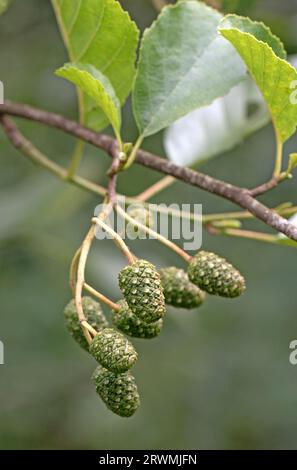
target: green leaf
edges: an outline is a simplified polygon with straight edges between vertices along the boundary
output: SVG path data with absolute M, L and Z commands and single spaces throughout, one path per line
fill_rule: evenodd
M 182 1 L 175 5 L 164 8 L 158 18 L 149 29 L 145 31 L 142 41 L 138 68 L 133 93 L 133 105 L 135 118 L 142 138 L 155 133 L 196 108 L 209 104 L 215 99 L 224 95 L 245 76 L 245 67 L 230 44 L 217 31 L 218 25 L 222 17 L 218 12 L 197 1 Z
M 220 30 L 223 34 L 222 30 L 227 29 L 236 29 L 244 33 L 254 36 L 257 40 L 267 44 L 272 48 L 276 55 L 281 58 L 285 59 L 287 54 L 282 43 L 278 37 L 272 34 L 271 30 L 267 26 L 263 24 L 265 23 L 253 21 L 248 18 L 235 15 L 228 15 L 220 22 Z
M 136 55 L 139 33 L 136 25 L 122 8 L 119 2 L 114 0 L 52 0 L 57 19 L 71 62 L 75 62 L 91 64 L 108 78 L 121 104 L 124 103 L 131 90 L 134 78 Z M 107 125 L 106 117 L 94 104 L 93 100 L 84 94 L 79 100 L 81 121 L 96 130 L 100 130 Z
M 69 63 L 66 64 L 55 72 L 57 76 L 63 77 L 73 83 L 94 101 L 97 106 L 101 109 L 111 124 L 118 139 L 120 142 L 121 112 L 120 103 L 110 82 L 107 77 L 106 77 L 93 66 L 89 64 L 73 64 Z
M 254 22 L 247 18 L 238 17 L 235 15 L 228 15 L 220 24 L 220 33 L 231 42 L 245 62 L 252 76 L 256 82 L 263 95 L 270 112 L 271 116 L 279 142 L 283 143 L 295 132 L 297 123 L 297 107 L 292 98 L 292 85 L 297 79 L 297 72 L 285 59 L 286 55 L 281 41 L 275 36 L 270 31 L 263 23 Z

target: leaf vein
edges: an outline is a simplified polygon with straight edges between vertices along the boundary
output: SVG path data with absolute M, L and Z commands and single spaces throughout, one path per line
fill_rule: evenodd
M 99 21 L 98 20 L 98 24 L 94 32 L 89 40 L 83 50 L 79 55 L 77 59 L 78 61 L 82 59 L 85 54 L 86 56 L 86 54 L 91 46 L 93 41 L 102 25 L 106 9 L 106 3 L 105 3 L 102 9 Z
M 79 3 L 76 11 L 76 15 L 75 15 L 73 20 L 70 26 L 68 31 L 68 35 L 70 36 L 77 21 L 79 16 L 82 5 L 82 0 L 79 0 Z
M 125 46 L 127 41 L 128 36 L 128 32 L 126 30 L 123 37 L 123 39 L 115 52 L 110 60 L 106 63 L 102 69 L 102 72 L 105 72 L 111 65 L 118 56 Z

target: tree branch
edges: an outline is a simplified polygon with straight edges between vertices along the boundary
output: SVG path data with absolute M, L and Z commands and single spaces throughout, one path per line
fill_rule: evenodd
M 87 190 L 92 193 L 102 196 L 106 195 L 106 189 L 103 187 L 83 177 L 76 175 L 68 179 L 68 170 L 52 161 L 44 154 L 37 149 L 32 143 L 32 142 L 25 138 L 18 129 L 16 125 L 5 115 L 0 115 L 0 123 L 8 138 L 12 142 L 13 146 L 30 159 L 33 163 L 38 164 L 47 170 L 51 172 L 61 179 L 68 181 L 83 189 Z
M 118 174 L 121 162 L 120 163 L 119 152 L 118 143 L 115 141 L 114 149 L 112 151 L 112 162 L 107 174 L 109 179 L 107 193 L 108 200 L 114 205 L 116 203 L 117 197 L 116 184 L 117 186 L 117 174 Z
M 268 192 L 269 191 L 275 188 L 280 183 L 286 179 L 287 177 L 285 173 L 282 173 L 278 176 L 273 176 L 269 181 L 258 186 L 250 190 L 249 191 L 250 195 L 254 197 L 257 197 Z
M 297 241 L 297 227 L 289 222 L 274 211 L 259 202 L 253 197 L 248 189 L 241 188 L 185 167 L 181 167 L 169 161 L 142 150 L 138 150 L 136 158 L 136 162 L 146 167 L 174 177 L 188 184 L 195 186 L 208 192 L 222 197 L 238 205 L 242 208 L 247 210 L 257 218 L 261 220 L 279 232 L 283 233 L 293 240 Z M 60 115 L 41 110 L 30 106 L 7 101 L 2 105 L 0 105 L 0 114 L 7 114 L 32 120 L 63 131 L 67 133 L 75 136 L 103 150 L 113 158 L 115 141 L 112 137 L 104 134 L 97 133 L 79 124 Z
M 165 189 L 174 183 L 175 179 L 171 176 L 165 176 L 154 184 L 152 185 L 144 191 L 139 194 L 138 194 L 137 198 L 140 202 L 144 202 L 151 198 Z

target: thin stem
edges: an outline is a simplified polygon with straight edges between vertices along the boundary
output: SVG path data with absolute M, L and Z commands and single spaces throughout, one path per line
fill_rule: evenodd
M 144 225 L 133 218 L 128 214 L 117 204 L 116 207 L 117 212 L 124 218 L 135 226 L 142 230 L 168 247 L 180 256 L 187 262 L 189 262 L 193 258 L 189 255 L 182 249 L 177 245 L 152 229 Z
M 138 150 L 139 150 L 141 145 L 143 141 L 143 136 L 139 136 L 135 143 L 129 156 L 128 157 L 127 161 L 124 165 L 123 168 L 125 170 L 129 168 L 134 162 L 137 155 Z
M 73 294 L 73 296 L 75 296 L 75 292 L 77 275 L 78 264 L 81 251 L 81 247 L 79 247 L 75 253 L 71 263 L 70 269 L 69 280 L 70 287 Z
M 85 278 L 85 270 L 88 254 L 95 236 L 95 228 L 93 224 L 87 234 L 82 244 L 80 254 L 78 265 L 77 276 L 77 280 L 75 290 L 75 300 L 78 317 L 82 325 L 83 330 L 86 338 L 90 345 L 92 339 L 89 332 L 83 324 L 87 320 L 84 313 L 82 303 L 82 294 L 83 286 L 85 281 L 84 276 Z
M 97 224 L 101 227 L 108 233 L 112 236 L 112 238 L 115 243 L 120 249 L 127 259 L 129 263 L 129 264 L 133 264 L 135 260 L 135 258 L 122 238 L 110 227 L 97 217 L 93 217 L 92 220 L 93 224 Z
M 220 232 L 220 234 L 239 238 L 243 238 L 250 239 L 263 242 L 272 243 L 276 243 L 280 242 L 278 236 L 264 233 L 260 232 L 252 231 L 237 229 L 233 229 L 229 228 L 231 229 L 226 229 Z
M 246 220 L 250 219 L 254 219 L 255 217 L 254 215 L 247 211 L 236 211 L 234 212 L 218 213 L 210 214 L 206 214 L 202 216 L 203 224 L 206 224 L 211 222 L 214 221 L 220 220 L 237 219 L 241 220 L 246 219 Z M 293 207 L 289 207 L 279 208 L 277 207 L 273 209 L 276 212 L 284 216 L 288 216 L 294 215 L 297 211 L 297 206 L 291 206 Z
M 89 292 L 107 305 L 112 309 L 116 311 L 119 311 L 120 309 L 119 305 L 115 303 L 98 291 L 86 283 L 85 282 L 83 288 Z
M 77 251 L 74 256 L 71 266 L 70 275 L 71 282 L 71 286 L 75 285 L 75 301 L 78 317 L 81 323 L 85 337 L 90 345 L 92 339 L 90 335 L 89 329 L 87 328 L 85 323 L 87 320 L 84 313 L 82 303 L 82 292 L 84 287 L 85 281 L 85 274 L 86 264 L 89 252 L 95 236 L 95 226 L 92 224 L 81 246 Z M 103 218 L 107 217 L 108 214 L 112 207 L 109 203 L 101 213 L 99 217 Z M 77 267 L 77 275 L 75 273 Z M 98 217 L 97 220 L 101 220 Z
M 144 202 L 151 198 L 165 189 L 171 185 L 177 180 L 171 176 L 166 176 L 160 180 L 141 193 L 137 196 L 136 197 L 140 202 Z
M 286 173 L 282 173 L 277 176 L 273 176 L 269 181 L 249 190 L 250 195 L 254 197 L 257 197 L 263 194 L 264 194 L 278 186 L 281 182 L 287 179 L 287 175 L 284 174 Z
M 279 137 L 277 135 L 276 142 L 276 156 L 275 163 L 274 174 L 273 174 L 275 178 L 279 177 L 281 173 L 282 165 L 283 146 L 283 145 Z
M 126 197 L 122 195 L 118 195 L 117 198 L 118 202 L 120 202 L 128 206 L 132 204 L 136 204 L 137 205 L 142 204 L 144 208 L 150 211 L 155 212 L 162 214 L 167 214 L 172 217 L 180 218 L 185 219 L 201 222 L 203 218 L 200 214 L 197 214 L 186 211 L 182 211 L 178 209 L 174 209 L 169 207 L 164 207 L 164 205 L 160 205 L 139 201 L 137 197 L 133 198 Z
M 107 193 L 107 197 L 109 201 L 112 205 L 116 202 L 117 196 L 117 192 L 116 188 L 117 184 L 117 175 L 120 168 L 121 162 L 120 156 L 123 152 L 119 152 L 118 147 L 117 145 L 113 150 L 112 163 L 107 173 L 109 179 L 108 184 Z
M 87 179 L 77 175 L 74 175 L 72 179 L 68 181 L 76 186 L 98 195 L 102 197 L 104 197 L 106 193 L 106 188 L 103 187 Z
M 94 336 L 96 336 L 98 333 L 88 322 L 84 321 L 81 322 L 82 327 L 83 327 Z
M 14 123 L 6 116 L 1 116 L 0 121 L 9 139 L 14 146 L 16 148 L 25 156 L 30 159 L 33 163 L 37 164 L 54 174 L 63 181 L 67 180 L 75 185 L 92 193 L 102 196 L 106 195 L 106 189 L 103 187 L 83 177 L 74 175 L 70 180 L 68 177 L 68 171 L 64 168 L 51 160 L 47 156 L 34 146 L 32 142 L 25 138 Z
M 67 179 L 72 180 L 79 166 L 82 156 L 85 145 L 85 144 L 82 140 L 78 139 L 76 142 L 71 161 L 67 174 Z

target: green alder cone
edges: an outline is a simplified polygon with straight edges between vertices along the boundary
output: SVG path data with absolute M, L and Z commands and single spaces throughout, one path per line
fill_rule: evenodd
M 112 328 L 106 328 L 97 335 L 94 338 L 89 348 L 91 354 L 98 362 L 101 365 L 110 371 L 117 373 L 125 372 L 135 364 L 138 358 L 138 355 L 133 346 L 124 335 Z
M 119 286 L 133 314 L 135 314 L 142 322 L 151 323 L 155 322 L 164 316 L 165 312 L 165 300 L 160 275 L 154 265 L 145 260 L 137 260 L 131 265 L 125 267 L 119 274 Z
M 164 291 L 165 300 L 166 304 L 171 305 L 175 307 L 187 309 L 192 309 L 200 306 L 204 301 L 205 297 L 205 293 L 200 290 L 197 286 L 190 282 L 187 273 L 183 269 L 179 269 L 175 267 L 167 267 L 161 269 L 160 272 L 161 280 Z
M 148 324 L 142 321 L 134 314 L 132 312 L 125 300 L 121 300 L 117 303 L 121 307 L 119 311 L 113 311 L 112 316 L 112 321 L 114 326 L 121 331 L 129 336 L 144 339 L 151 339 L 157 337 L 161 332 L 163 324 L 163 320 L 161 319 L 156 322 Z
M 64 314 L 67 328 L 70 334 L 80 346 L 84 349 L 89 352 L 89 345 L 85 337 L 78 318 L 76 307 L 74 298 L 67 305 L 64 310 Z M 85 315 L 88 322 L 92 327 L 98 331 L 100 331 L 104 328 L 108 327 L 108 323 L 104 315 L 100 304 L 90 297 L 87 296 L 82 298 L 82 304 Z
M 136 383 L 134 377 L 128 372 L 121 374 L 116 374 L 100 367 L 98 367 L 94 372 L 92 378 L 98 394 L 109 409 L 116 414 L 122 417 L 131 417 L 140 406 L 140 399 Z
M 204 251 L 197 253 L 190 262 L 188 268 L 188 274 L 190 281 L 195 284 L 203 290 L 210 294 L 231 298 L 237 297 L 243 293 L 245 289 L 245 280 L 238 270 L 237 270 L 223 258 L 213 253 Z

